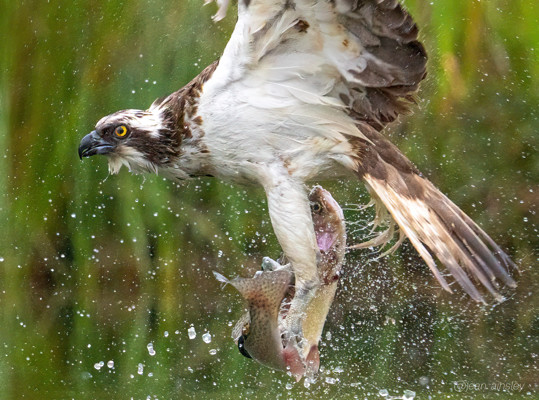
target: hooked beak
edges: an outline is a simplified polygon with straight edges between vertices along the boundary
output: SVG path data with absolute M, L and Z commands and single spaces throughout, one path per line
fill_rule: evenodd
M 111 152 L 114 148 L 113 144 L 109 143 L 99 136 L 95 130 L 83 137 L 80 143 L 78 151 L 79 156 L 82 161 L 82 157 L 89 157 L 98 154 L 107 154 Z

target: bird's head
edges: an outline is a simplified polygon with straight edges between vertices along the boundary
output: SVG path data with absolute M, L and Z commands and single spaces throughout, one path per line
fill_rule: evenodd
M 181 142 L 181 138 L 174 128 L 175 124 L 161 108 L 151 108 L 145 111 L 132 109 L 119 111 L 99 120 L 94 130 L 82 138 L 78 151 L 80 159 L 98 154 L 107 155 L 110 173 L 117 174 L 123 164 L 134 172 L 157 172 L 159 168 L 166 167 L 176 160 Z

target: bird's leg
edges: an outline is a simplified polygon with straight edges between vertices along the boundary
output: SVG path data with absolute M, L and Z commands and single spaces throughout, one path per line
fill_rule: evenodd
M 303 325 L 307 315 L 306 312 L 311 302 L 315 296 L 320 285 L 318 281 L 316 281 L 306 285 L 305 284 L 300 287 L 296 284 L 294 296 L 290 304 L 289 310 L 284 322 L 283 340 L 285 344 L 289 343 L 296 347 L 298 351 L 303 357 L 305 359 L 309 350 L 308 346 L 304 346 Z
M 309 202 L 307 194 L 303 184 L 280 171 L 270 170 L 261 180 L 267 193 L 269 214 L 276 236 L 295 275 L 295 294 L 285 321 L 285 336 L 297 346 L 301 347 L 302 331 L 302 325 L 307 307 L 314 296 L 319 285 L 319 280 L 317 268 L 317 261 L 319 252 L 314 231 Z

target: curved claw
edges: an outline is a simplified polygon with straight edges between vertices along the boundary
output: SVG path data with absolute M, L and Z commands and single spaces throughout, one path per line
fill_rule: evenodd
M 274 260 L 269 257 L 263 257 L 261 267 L 263 271 L 273 271 L 277 270 L 281 268 L 281 264 Z
M 285 326 L 282 332 L 282 338 L 283 344 L 285 348 L 292 347 L 297 350 L 299 354 L 303 364 L 305 364 L 305 345 L 307 342 L 303 335 L 302 320 L 300 319 L 288 320 L 288 318 L 285 322 Z

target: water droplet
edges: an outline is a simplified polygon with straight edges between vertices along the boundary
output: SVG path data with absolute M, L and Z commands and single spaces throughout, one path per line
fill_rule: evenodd
M 114 366 L 114 362 L 115 361 L 111 360 L 107 362 L 107 367 L 112 369 Z
M 143 374 L 144 366 L 142 363 L 139 363 L 137 368 L 137 372 L 140 376 L 141 375 Z
M 98 362 L 100 363 L 96 363 L 95 362 L 94 367 L 96 370 L 100 370 L 104 365 L 104 362 L 102 361 Z
M 196 338 L 196 332 L 194 327 L 190 327 L 188 330 L 188 336 L 190 340 L 191 338 L 191 340 Z
M 388 390 L 384 389 L 382 389 L 379 391 L 379 395 L 383 397 L 388 397 L 389 395 L 389 394 Z
M 150 356 L 154 356 L 156 353 L 156 352 L 153 347 L 153 343 L 148 343 L 147 348 Z
M 409 390 L 405 390 L 403 394 L 402 400 L 413 400 L 415 398 L 416 394 L 414 391 Z
M 211 334 L 208 332 L 207 332 L 202 335 L 203 342 L 204 341 L 206 343 L 210 343 L 212 339 Z

